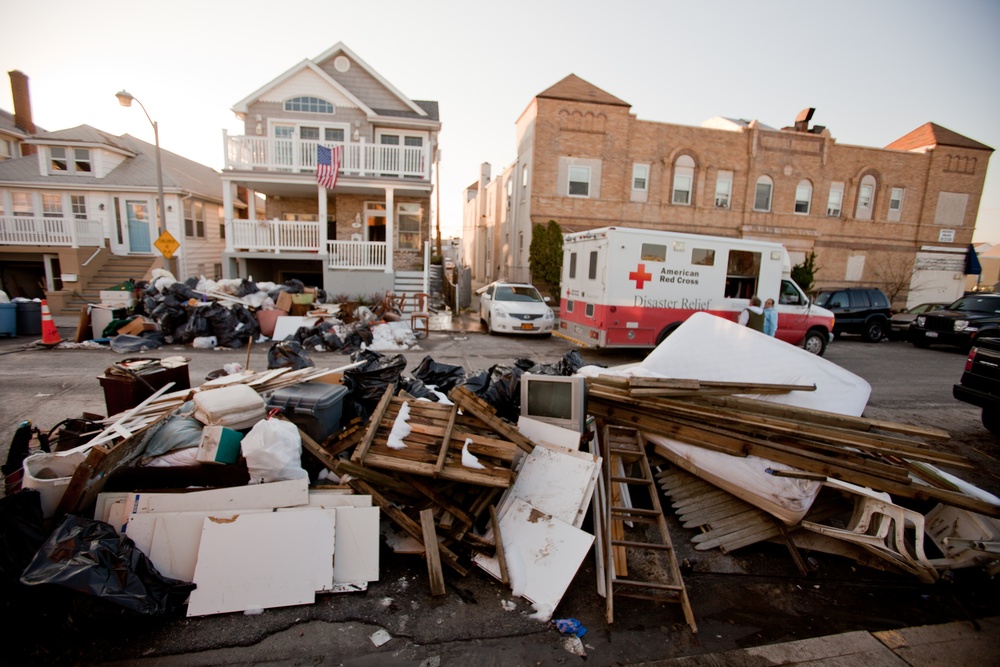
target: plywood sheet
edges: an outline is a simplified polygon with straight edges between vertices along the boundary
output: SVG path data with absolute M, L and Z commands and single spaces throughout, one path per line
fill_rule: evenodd
M 130 494 L 130 513 L 157 512 L 177 512 L 186 511 L 250 509 L 256 508 L 265 509 L 306 505 L 309 501 L 308 480 L 301 479 L 218 489 L 180 493 L 138 493 Z
M 508 493 L 508 497 L 519 498 L 539 510 L 576 527 L 582 524 L 600 468 L 600 459 L 596 459 L 591 454 L 549 446 L 540 445 L 534 448 L 525 458 L 519 470 L 515 481 Z M 499 510 L 502 520 L 506 510 L 506 499 Z
M 376 506 L 370 507 L 336 507 L 336 535 L 333 571 L 333 584 L 379 581 L 379 557 L 380 509 Z M 368 498 L 370 503 L 371 496 L 363 496 Z

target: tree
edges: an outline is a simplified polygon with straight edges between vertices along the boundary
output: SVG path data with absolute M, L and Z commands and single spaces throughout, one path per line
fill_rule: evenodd
M 563 236 L 559 225 L 555 220 L 550 220 L 547 225 L 537 224 L 533 228 L 531 242 L 529 248 L 529 259 L 533 284 L 541 287 L 551 296 L 558 298 L 560 291 L 559 287 L 561 278 Z
M 807 293 L 811 291 L 814 285 L 814 278 L 815 274 L 818 269 L 815 265 L 816 256 L 814 251 L 811 251 L 802 264 L 795 265 L 791 270 L 791 278 Z
M 874 278 L 875 284 L 884 291 L 893 305 L 899 303 L 905 305 L 907 295 L 912 291 L 920 291 L 927 286 L 928 281 L 924 278 L 915 277 L 914 270 L 915 257 L 907 253 L 891 252 L 875 252 L 870 255 L 868 263 L 868 273 Z

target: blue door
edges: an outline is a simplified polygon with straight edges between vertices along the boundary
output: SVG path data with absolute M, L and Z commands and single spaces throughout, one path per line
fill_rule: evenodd
M 129 252 L 148 253 L 152 250 L 150 235 L 150 220 L 148 203 L 143 201 L 127 201 L 126 206 L 129 242 Z

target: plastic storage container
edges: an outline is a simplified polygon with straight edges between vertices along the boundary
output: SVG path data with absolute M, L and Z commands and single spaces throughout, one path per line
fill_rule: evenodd
M 41 320 L 41 303 L 34 301 L 18 301 L 16 304 L 17 329 L 18 335 L 41 335 L 42 331 Z
M 268 401 L 268 409 L 279 408 L 286 417 L 298 426 L 316 442 L 322 444 L 326 438 L 340 429 L 344 399 L 349 391 L 346 386 L 318 383 L 304 383 L 276 390 Z
M 0 303 L 0 335 L 13 336 L 17 336 L 17 307 L 16 303 Z

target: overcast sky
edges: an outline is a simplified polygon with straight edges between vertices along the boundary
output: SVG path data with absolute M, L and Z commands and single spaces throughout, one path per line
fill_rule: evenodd
M 462 191 L 477 179 L 480 163 L 491 162 L 495 174 L 515 159 L 514 124 L 533 96 L 573 73 L 632 105 L 632 113 L 645 120 L 694 125 L 717 115 L 757 120 L 774 127 L 790 126 L 802 108 L 816 107 L 813 123 L 828 127 L 839 144 L 882 147 L 929 121 L 995 148 L 1000 148 L 1000 7 L 998 0 L 839 0 L 830 2 L 674 0 L 513 0 L 485 5 L 461 1 L 219 0 L 89 0 L 37 0 L 0 5 L 4 33 L 0 43 L 0 67 L 28 74 L 35 123 L 49 131 L 87 124 L 115 134 L 129 133 L 152 143 L 152 129 L 139 107 L 120 108 L 113 94 L 124 88 L 140 100 L 160 127 L 161 147 L 220 170 L 223 165 L 222 128 L 242 135 L 231 106 L 302 60 L 315 57 L 341 41 L 411 99 L 439 101 L 442 124 L 441 217 L 444 236 L 461 233 Z M 1000 156 L 989 169 L 974 240 L 1000 244 Z M 8 79 L 0 85 L 0 108 L 13 112 Z

